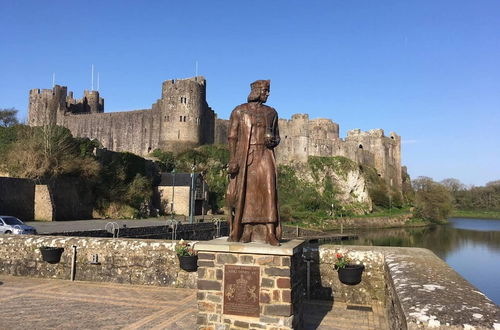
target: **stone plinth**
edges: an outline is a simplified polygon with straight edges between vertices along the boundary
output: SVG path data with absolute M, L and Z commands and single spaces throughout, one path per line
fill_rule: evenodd
M 233 243 L 227 242 L 227 237 L 207 241 L 196 244 L 195 248 L 198 252 L 198 317 L 197 322 L 199 329 L 231 329 L 235 328 L 282 329 L 294 329 L 301 328 L 302 314 L 303 285 L 305 274 L 304 264 L 301 259 L 303 240 L 294 240 L 282 242 L 281 246 L 277 247 L 259 243 Z

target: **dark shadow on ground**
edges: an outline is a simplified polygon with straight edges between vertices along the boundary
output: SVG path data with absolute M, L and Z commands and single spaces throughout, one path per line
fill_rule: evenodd
M 317 241 L 310 241 L 304 250 L 303 259 L 306 264 L 306 283 L 305 282 L 306 291 L 305 302 L 303 311 L 304 329 L 317 329 L 321 323 L 323 319 L 332 309 L 334 301 L 333 292 L 331 287 L 326 287 L 322 286 L 318 249 L 319 245 Z M 309 273 L 309 277 L 307 277 L 307 272 Z

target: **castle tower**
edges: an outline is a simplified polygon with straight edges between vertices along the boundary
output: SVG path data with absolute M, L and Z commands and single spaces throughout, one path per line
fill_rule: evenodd
M 208 105 L 206 101 L 206 80 L 201 76 L 191 78 L 165 81 L 162 87 L 162 98 L 153 106 L 153 110 L 160 112 L 160 123 L 161 121 L 159 144 L 160 148 L 167 150 L 180 151 L 203 144 L 213 142 L 213 134 L 215 118 L 214 112 Z
M 28 124 L 31 126 L 56 125 L 58 117 L 63 117 L 66 111 L 67 86 L 54 85 L 53 89 L 31 89 L 29 95 Z
M 84 104 L 86 103 L 86 107 L 85 112 L 94 113 L 100 113 L 104 112 L 104 101 L 100 96 L 98 91 L 92 91 L 84 90 L 84 95 L 82 100 Z

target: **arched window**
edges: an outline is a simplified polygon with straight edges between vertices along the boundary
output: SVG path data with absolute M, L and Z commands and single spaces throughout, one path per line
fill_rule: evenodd
M 180 116 L 180 122 L 182 122 L 182 116 Z
M 359 149 L 363 149 L 363 148 L 362 144 L 359 144 Z
M 186 122 L 186 116 L 184 116 L 183 119 L 184 122 Z

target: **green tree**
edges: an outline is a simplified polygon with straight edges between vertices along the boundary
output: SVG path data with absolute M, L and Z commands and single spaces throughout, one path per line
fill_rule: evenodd
M 417 217 L 437 223 L 446 222 L 452 210 L 452 195 L 445 186 L 434 181 L 428 177 L 420 177 L 412 181 L 415 192 L 415 213 Z
M 17 116 L 18 110 L 14 108 L 10 108 L 6 109 L 0 109 L 0 127 L 8 127 L 13 126 L 19 123 L 16 116 Z

